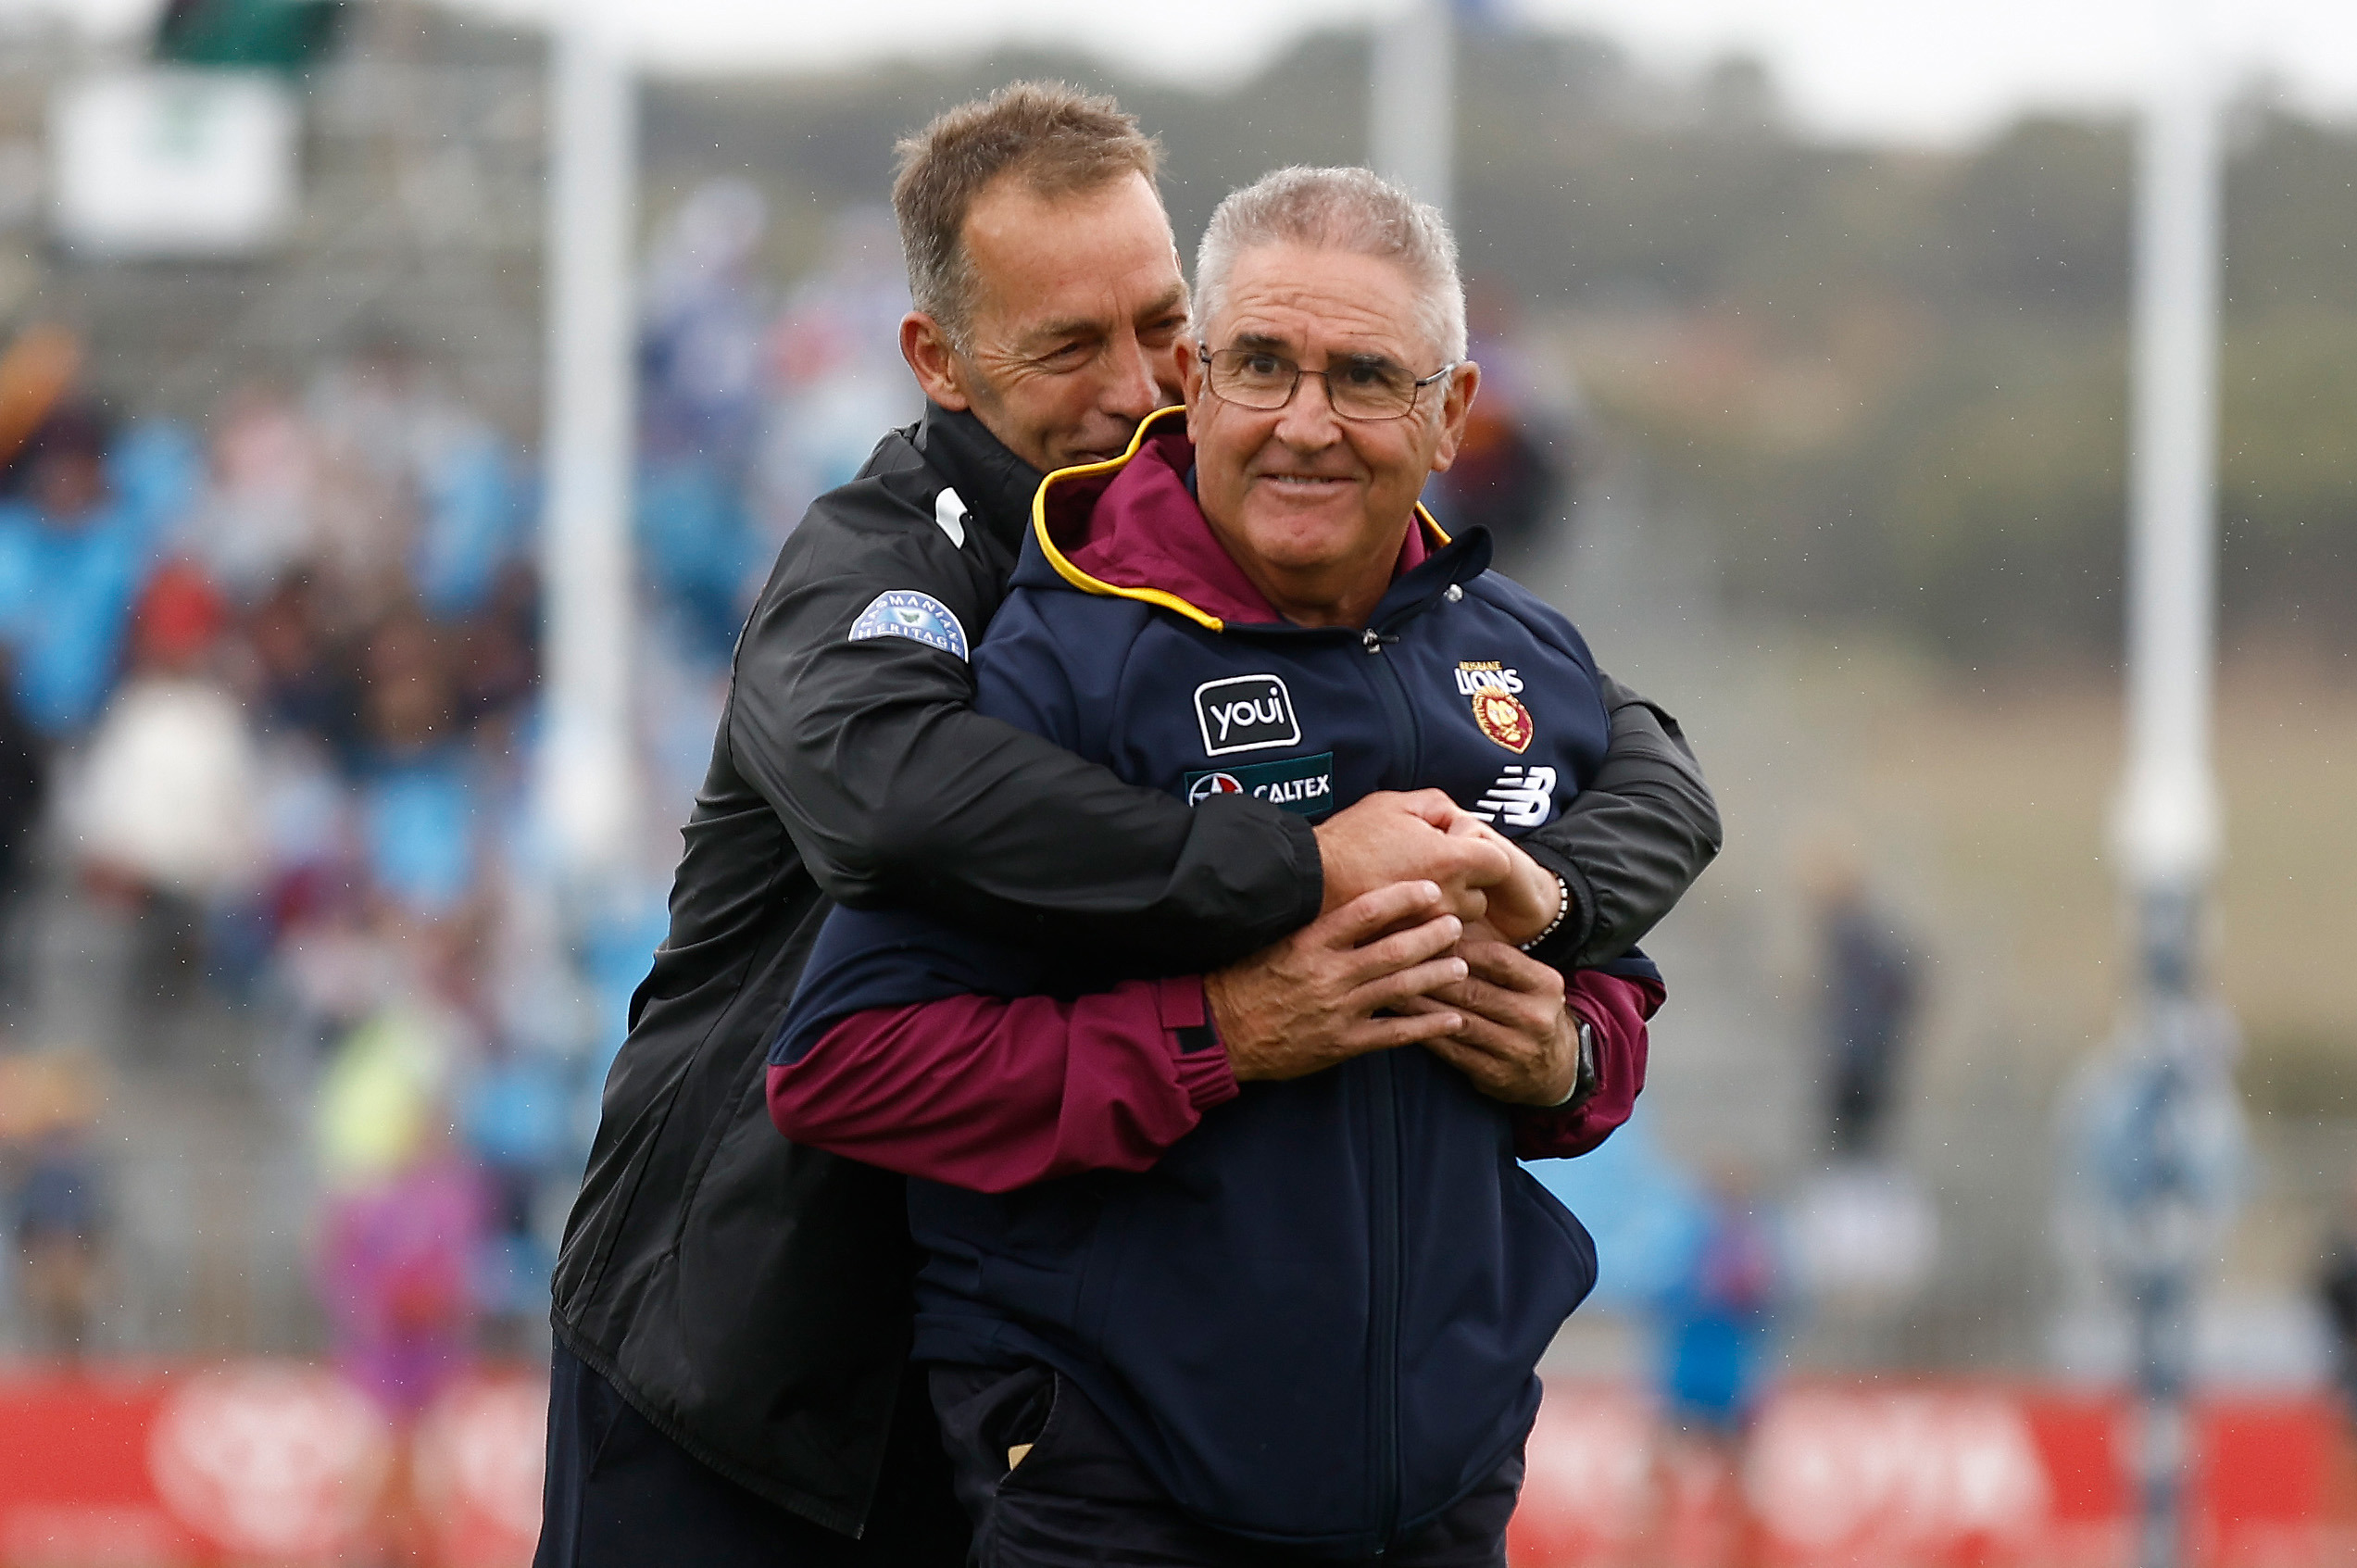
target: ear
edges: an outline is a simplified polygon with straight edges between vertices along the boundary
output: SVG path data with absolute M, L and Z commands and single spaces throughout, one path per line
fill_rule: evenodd
M 946 330 L 930 314 L 912 310 L 900 320 L 899 338 L 901 351 L 925 395 L 937 406 L 952 411 L 969 410 L 972 401 L 962 385 L 961 369 Z
M 1463 436 L 1478 388 L 1480 374 L 1478 365 L 1468 359 L 1456 367 L 1446 383 L 1447 394 L 1442 406 L 1440 439 L 1432 462 L 1432 472 L 1445 472 L 1452 466 Z
M 1199 355 L 1197 339 L 1183 332 L 1172 343 L 1171 352 L 1175 361 L 1175 370 L 1187 411 L 1187 426 L 1190 442 L 1195 438 L 1197 414 L 1204 393 L 1204 366 Z

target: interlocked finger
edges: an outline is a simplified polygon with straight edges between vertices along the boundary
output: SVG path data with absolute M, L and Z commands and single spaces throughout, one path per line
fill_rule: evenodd
M 1313 932 L 1339 946 L 1359 946 L 1408 919 L 1436 909 L 1442 894 L 1438 884 L 1428 881 L 1394 883 L 1366 894 L 1317 921 L 1304 935 Z
M 1461 1016 L 1446 1009 L 1424 1014 L 1399 1014 L 1366 1019 L 1344 1033 L 1343 1041 L 1354 1053 L 1421 1044 L 1437 1049 L 1446 1045 L 1463 1021 Z
M 1354 1013 L 1367 1014 L 1381 1009 L 1398 1008 L 1410 999 L 1421 998 L 1462 981 L 1465 973 L 1463 960 L 1451 955 L 1381 974 L 1355 988 L 1347 1004 Z
M 1348 972 L 1352 986 L 1361 986 L 1390 973 L 1423 963 L 1447 952 L 1458 943 L 1463 927 L 1454 915 L 1445 915 L 1405 931 L 1398 932 L 1352 951 Z M 1463 959 L 1455 959 L 1458 974 L 1470 974 L 1470 967 Z

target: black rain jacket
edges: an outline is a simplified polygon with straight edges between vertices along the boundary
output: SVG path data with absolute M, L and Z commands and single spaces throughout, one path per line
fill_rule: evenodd
M 1094 955 L 1134 971 L 1186 973 L 1232 963 L 1314 919 L 1323 898 L 1319 850 L 1303 818 L 1240 795 L 1189 807 L 972 709 L 969 665 L 910 636 L 850 637 L 859 616 L 887 592 L 929 595 L 977 642 L 1007 593 L 1040 478 L 969 415 L 930 407 L 918 424 L 885 436 L 857 480 L 820 498 L 786 544 L 738 642 L 731 690 L 672 886 L 670 932 L 636 995 L 554 1280 L 555 1333 L 666 1435 L 715 1471 L 826 1528 L 860 1535 L 877 1490 L 910 1343 L 912 1254 L 901 1177 L 781 1138 L 768 1118 L 761 1059 L 831 902 L 925 908 L 972 930 Z M 1567 971 L 1617 958 L 1665 913 L 1718 850 L 1714 804 L 1673 720 L 1607 679 L 1612 741 L 1599 775 L 1559 820 L 1520 842 L 1573 889 L 1573 909 L 1536 956 Z

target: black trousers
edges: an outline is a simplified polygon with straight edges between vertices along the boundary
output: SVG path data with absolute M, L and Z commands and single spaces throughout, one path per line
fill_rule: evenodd
M 966 1526 L 951 1493 L 920 1374 L 907 1377 L 883 1480 L 865 1537 L 857 1540 L 824 1529 L 732 1482 L 693 1458 L 640 1414 L 608 1382 L 559 1344 L 553 1353 L 544 1520 L 533 1568 L 958 1568 L 967 1554 Z
M 1388 1568 L 1504 1568 L 1504 1535 L 1518 1498 L 1524 1464 L 1519 1450 L 1481 1487 L 1378 1560 L 1335 1559 L 1239 1538 L 1195 1522 L 1170 1501 L 1139 1465 L 1112 1427 L 1071 1382 L 1042 1366 L 1006 1369 L 937 1365 L 931 1374 L 933 1398 L 955 1474 L 958 1496 L 975 1527 L 971 1568 L 1325 1568 L 1360 1561 Z M 1009 1464 L 1009 1449 L 1028 1444 L 1018 1463 Z

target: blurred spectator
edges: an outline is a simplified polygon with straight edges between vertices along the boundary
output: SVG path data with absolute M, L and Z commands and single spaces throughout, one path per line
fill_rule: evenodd
M 399 342 L 384 340 L 330 368 L 316 380 L 306 404 L 320 458 L 314 569 L 333 582 L 337 595 L 360 621 L 373 621 L 406 603 L 419 604 L 438 620 L 461 617 L 478 608 L 502 566 L 528 548 L 528 498 L 508 443 L 492 426 L 445 392 Z
M 17 691 L 23 712 L 38 730 L 51 736 L 77 734 L 95 717 L 115 677 L 129 614 L 152 562 L 157 540 L 192 495 L 192 466 L 178 436 L 161 428 L 134 432 L 116 446 L 110 423 L 89 406 L 70 405 L 52 412 L 32 433 L 0 485 L 0 636 L 17 648 Z
M 350 761 L 359 742 L 359 696 L 357 671 L 346 649 L 330 630 L 318 581 L 300 571 L 282 578 L 248 616 L 245 625 L 257 705 L 268 725 L 313 736 L 338 758 Z
M 1553 452 L 1507 408 L 1497 407 L 1486 395 L 1477 402 L 1468 420 L 1456 463 L 1435 482 L 1448 527 L 1458 530 L 1477 526 L 1490 530 L 1499 550 L 1521 560 L 1561 516 L 1565 477 Z
M 339 1361 L 388 1410 L 411 1419 L 472 1361 L 475 1307 L 470 1273 L 480 1244 L 484 1202 L 479 1181 L 462 1160 L 445 1155 L 418 1157 L 379 1184 L 332 1196 L 326 1205 L 320 1246 L 320 1292 L 334 1328 Z
M 507 443 L 487 424 L 447 405 L 433 407 L 432 422 L 421 433 L 415 457 L 420 522 L 411 561 L 411 580 L 421 606 L 438 621 L 455 621 L 482 609 L 505 569 L 519 558 L 526 543 L 520 486 Z
M 48 1053 L 1 1059 L 0 1149 L 14 1145 L 18 1169 L 12 1229 L 19 1256 L 18 1286 L 37 1350 L 71 1360 L 87 1350 L 97 1302 L 107 1223 L 97 1157 L 89 1134 L 97 1108 L 97 1094 L 85 1063 L 70 1054 Z
M 327 1307 L 340 1361 L 390 1410 L 413 1416 L 470 1356 L 475 1305 L 470 1280 L 484 1223 L 484 1196 L 476 1174 L 451 1147 L 446 1093 L 461 1041 L 453 1019 L 432 1007 L 395 1002 L 375 1011 L 343 1041 L 320 1086 L 317 1127 L 327 1189 L 317 1258 L 321 1299 Z
M 119 1015 L 112 1029 L 148 1047 L 169 1036 L 141 1015 L 141 1003 L 180 1003 L 202 967 L 207 929 L 260 878 L 256 804 L 257 755 L 246 712 L 219 677 L 218 646 L 227 613 L 219 596 L 194 564 L 175 561 L 158 571 L 142 595 L 133 620 L 132 668 L 92 734 L 64 814 L 83 883 L 103 913 L 132 923 L 127 941 L 94 946 L 99 985 L 133 1010 Z
M 757 425 L 762 384 L 761 344 L 770 320 L 771 302 L 751 270 L 768 229 L 767 203 L 757 186 L 742 179 L 719 178 L 697 184 L 654 234 L 646 266 L 644 320 L 640 352 L 642 444 L 644 454 L 657 465 L 687 455 L 705 457 L 732 477 L 741 473 Z
M 1657 1453 L 1661 1512 L 1656 1533 L 1657 1558 L 1671 1568 L 1728 1568 L 1758 1559 L 1742 1480 L 1743 1445 L 1760 1396 L 1779 1281 L 1778 1262 L 1767 1227 L 1757 1211 L 1749 1180 L 1731 1168 L 1721 1170 L 1708 1185 L 1698 1223 L 1688 1234 L 1685 1250 L 1654 1302 L 1657 1386 L 1670 1436 Z
M 761 569 L 817 495 L 852 480 L 874 447 L 878 432 L 910 421 L 920 414 L 922 401 L 897 352 L 897 322 L 909 307 L 897 235 L 887 208 L 851 208 L 831 220 L 824 262 L 793 290 L 768 335 L 770 395 L 752 487 L 765 546 Z
M 1476 278 L 1469 288 L 1470 356 L 1482 367 L 1481 388 L 1452 467 L 1428 485 L 1427 504 L 1452 533 L 1479 525 L 1492 533 L 1501 571 L 1525 571 L 1567 520 L 1573 500 L 1575 399 L 1558 381 L 1552 363 L 1524 347 L 1520 308 L 1508 292 Z
M 769 220 L 759 189 L 741 180 L 721 179 L 699 184 L 658 232 L 647 261 L 640 354 L 640 458 L 635 525 L 639 555 L 679 637 L 707 663 L 724 662 L 743 618 L 746 580 L 755 561 L 746 491 L 763 392 L 761 349 L 771 306 L 749 271 Z
M 19 1196 L 17 1227 L 23 1294 L 40 1347 L 51 1354 L 71 1359 L 85 1351 L 94 1312 L 105 1225 L 96 1163 L 86 1128 L 61 1124 L 42 1135 L 33 1145 Z
M 555 1060 L 535 1053 L 510 1049 L 493 1051 L 478 1071 L 462 1101 L 462 1125 L 469 1149 L 480 1162 L 487 1202 L 487 1225 L 474 1273 L 476 1296 L 486 1320 L 486 1349 L 517 1356 L 531 1350 L 547 1311 L 547 1283 L 556 1255 L 542 1235 L 540 1199 L 546 1184 L 572 1148 L 570 1136 L 571 1086 Z
M 186 546 L 218 583 L 239 604 L 251 604 L 316 555 L 319 546 L 317 514 L 320 470 L 317 442 L 295 403 L 276 388 L 256 383 L 231 392 L 217 420 L 211 445 L 208 495 L 191 518 Z
M 132 669 L 94 734 L 71 818 L 88 872 L 140 903 L 157 897 L 205 904 L 242 889 L 256 878 L 258 844 L 254 811 L 258 764 L 244 709 L 225 688 L 217 672 L 216 646 L 225 622 L 225 607 L 209 582 L 189 562 L 164 567 L 146 587 L 135 617 Z
M 31 899 L 38 868 L 38 834 L 50 795 L 46 746 L 26 721 L 17 702 L 11 655 L 5 644 L 0 644 L 0 997 L 20 1000 L 29 990 Z
M 2343 1198 L 2341 1209 L 2327 1235 L 2323 1265 L 2317 1279 L 2318 1298 L 2332 1331 L 2336 1359 L 2336 1375 L 2346 1418 L 2357 1425 L 2357 1181 L 2352 1181 Z
M 468 753 L 454 739 L 455 703 L 445 650 L 434 626 L 413 613 L 401 613 L 383 621 L 370 640 L 363 659 L 365 735 L 359 800 L 363 849 L 370 885 L 406 915 L 426 921 L 456 914 L 473 889 L 479 865 L 474 792 Z
M 1718 1173 L 1710 1189 L 1705 1221 L 1695 1236 L 1686 1260 L 1659 1299 L 1660 1382 L 1664 1407 L 1674 1422 L 1686 1430 L 1731 1440 L 1746 1426 L 1757 1399 L 1777 1286 L 1776 1257 L 1771 1236 L 1755 1208 L 1749 1182 L 1730 1169 Z
M 456 696 L 461 721 L 470 723 L 508 717 L 532 697 L 538 676 L 540 607 L 539 583 L 529 565 L 512 560 L 497 573 L 481 605 L 460 629 L 456 672 Z
M 1863 1159 L 1879 1152 L 1919 999 L 1915 960 L 1894 920 L 1870 899 L 1857 864 L 1846 854 L 1828 849 L 1821 854 L 1807 878 L 1815 902 L 1823 948 L 1826 991 L 1825 1038 L 1828 1060 L 1827 1119 L 1830 1140 L 1837 1158 Z

